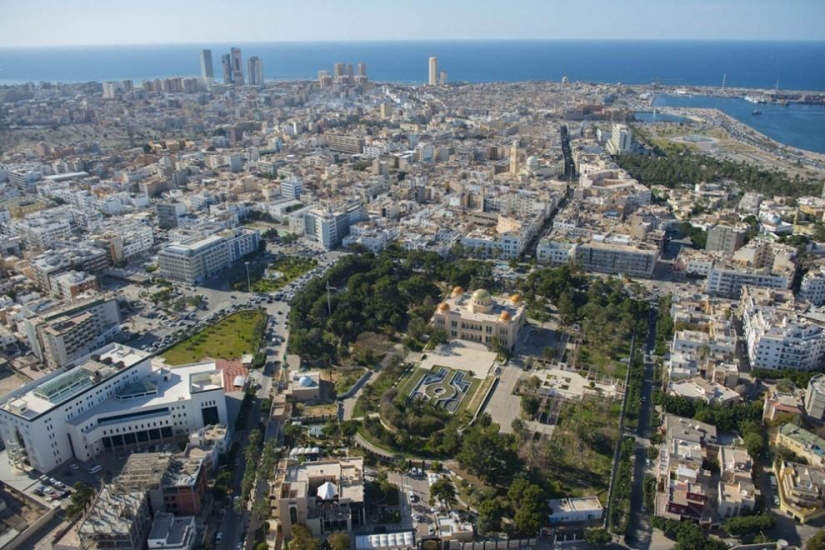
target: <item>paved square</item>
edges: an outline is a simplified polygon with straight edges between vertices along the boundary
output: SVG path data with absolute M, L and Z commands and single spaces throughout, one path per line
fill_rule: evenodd
M 482 379 L 486 377 L 492 368 L 496 358 L 496 353 L 489 351 L 484 344 L 456 340 L 442 345 L 436 351 L 428 351 L 423 353 L 420 368 L 427 370 L 432 370 L 434 366 L 447 367 L 454 370 L 469 371 L 474 378 Z

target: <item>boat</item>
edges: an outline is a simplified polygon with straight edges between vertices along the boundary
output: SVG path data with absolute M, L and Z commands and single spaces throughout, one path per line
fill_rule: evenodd
M 756 109 L 752 112 L 752 115 L 761 115 L 763 111 Z
M 756 104 L 765 103 L 765 102 L 764 98 L 757 97 L 757 96 L 746 95 L 742 98 L 746 101 Z

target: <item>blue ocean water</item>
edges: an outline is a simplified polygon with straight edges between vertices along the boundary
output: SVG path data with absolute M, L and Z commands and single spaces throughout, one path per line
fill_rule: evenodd
M 565 75 L 572 81 L 642 84 L 656 81 L 666 85 L 720 85 L 724 73 L 729 87 L 773 88 L 777 79 L 783 89 L 825 90 L 825 42 L 642 41 L 406 41 L 402 42 L 348 42 L 256 43 L 234 44 L 242 49 L 244 57 L 256 55 L 262 59 L 266 79 L 298 79 L 315 78 L 319 69 L 331 70 L 334 62 L 367 63 L 370 79 L 381 81 L 419 83 L 427 80 L 428 56 L 438 56 L 440 69 L 447 71 L 450 81 L 488 82 L 538 80 L 559 80 Z M 200 75 L 199 54 L 202 48 L 212 49 L 216 77 L 221 72 L 220 55 L 228 52 L 232 44 L 195 44 L 103 47 L 59 47 L 0 49 L 0 84 L 32 81 L 73 82 L 131 79 L 137 81 L 158 77 Z
M 717 109 L 777 141 L 791 146 L 821 153 L 825 153 L 825 115 L 825 106 L 815 105 L 790 104 L 786 106 L 774 104 L 765 104 L 755 105 L 740 98 L 701 96 L 657 96 L 654 100 L 654 106 L 709 108 Z M 761 111 L 762 115 L 753 115 L 755 109 Z

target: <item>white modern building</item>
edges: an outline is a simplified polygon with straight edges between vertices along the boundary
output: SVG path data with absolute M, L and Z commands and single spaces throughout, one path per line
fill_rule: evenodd
M 825 304 L 825 268 L 820 267 L 820 269 L 808 271 L 803 277 L 801 283 L 798 298 L 818 307 Z
M 294 176 L 289 176 L 280 183 L 281 194 L 283 198 L 291 200 L 298 200 L 304 191 L 303 181 L 301 178 Z
M 613 124 L 611 136 L 607 145 L 608 152 L 615 155 L 631 151 L 632 135 L 630 128 L 624 124 Z
M 251 231 L 239 229 L 230 230 L 195 241 L 168 244 L 158 253 L 159 274 L 170 279 L 195 284 L 211 277 L 238 261 L 245 256 L 258 250 L 260 239 L 260 234 L 257 230 Z
M 825 374 L 818 374 L 809 381 L 806 391 L 804 401 L 805 412 L 810 416 L 819 420 L 825 419 Z
M 141 446 L 188 439 L 190 433 L 203 427 L 228 422 L 222 371 L 216 370 L 214 362 L 205 362 L 172 369 L 152 369 L 149 353 L 117 344 L 110 344 L 78 360 L 75 364 L 59 369 L 0 398 L 0 432 L 11 462 L 17 464 L 28 463 L 38 471 L 47 472 L 72 459 L 87 461 L 105 450 L 124 450 Z

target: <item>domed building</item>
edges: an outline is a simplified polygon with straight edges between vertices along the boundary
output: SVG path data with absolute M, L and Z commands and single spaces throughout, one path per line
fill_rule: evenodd
M 433 326 L 444 329 L 450 339 L 454 339 L 477 342 L 491 346 L 495 337 L 511 350 L 515 347 L 519 333 L 526 321 L 526 309 L 519 295 L 494 297 L 485 289 L 477 289 L 470 294 L 460 287 L 456 287 L 448 298 L 438 305 L 433 316 Z
M 320 398 L 320 373 L 317 371 L 290 371 L 291 377 L 287 394 L 292 396 L 298 402 L 316 400 Z

